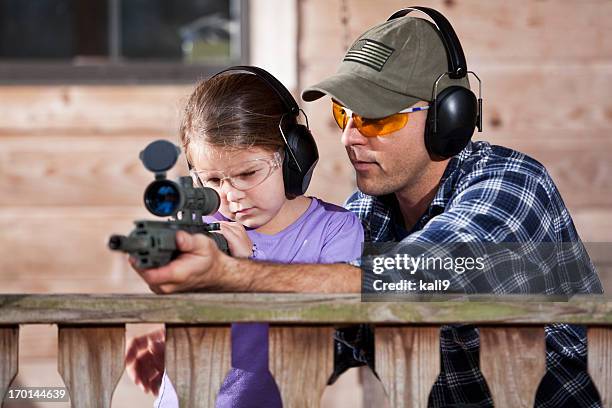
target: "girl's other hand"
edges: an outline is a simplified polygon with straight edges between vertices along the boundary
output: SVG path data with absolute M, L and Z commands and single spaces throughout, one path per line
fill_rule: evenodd
M 247 258 L 253 255 L 253 244 L 242 224 L 236 222 L 224 221 L 220 221 L 220 232 L 227 240 L 231 256 L 241 258 Z
M 165 333 L 164 328 L 156 331 L 140 336 L 131 339 L 127 346 L 125 359 L 126 369 L 131 379 L 146 393 L 151 392 L 157 396 L 161 383 L 164 371 L 165 360 Z

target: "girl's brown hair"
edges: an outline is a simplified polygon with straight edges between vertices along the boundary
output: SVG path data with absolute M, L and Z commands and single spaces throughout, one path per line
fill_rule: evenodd
M 275 90 L 262 79 L 251 73 L 226 73 L 198 83 L 185 106 L 179 132 L 182 146 L 190 163 L 193 163 L 190 154 L 194 146 L 204 143 L 225 148 L 247 148 L 256 146 L 272 151 L 277 151 L 285 145 L 278 126 L 283 119 L 283 128 L 296 122 L 293 115 L 284 115 L 287 110 Z

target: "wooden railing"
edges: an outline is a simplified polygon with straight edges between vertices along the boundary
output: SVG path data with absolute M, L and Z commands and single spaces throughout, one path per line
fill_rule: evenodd
M 537 387 L 545 371 L 544 325 L 553 322 L 581 324 L 588 327 L 588 369 L 606 408 L 612 406 L 612 298 L 599 296 L 578 296 L 566 301 L 552 302 L 542 297 L 472 297 L 456 300 L 417 302 L 362 302 L 359 295 L 253 294 L 190 294 L 186 295 L 0 295 L 0 398 L 4 395 L 17 373 L 19 324 L 58 324 L 58 368 L 69 392 L 73 407 L 110 407 L 113 392 L 124 370 L 125 323 L 166 323 L 166 367 L 183 407 L 213 407 L 216 395 L 230 365 L 230 322 L 270 322 L 270 368 L 280 388 L 285 407 L 317 407 L 332 369 L 332 336 L 334 325 L 366 322 L 376 325 L 375 361 L 390 407 L 425 407 L 431 387 L 440 369 L 439 342 L 439 326 L 452 323 L 470 323 L 480 327 L 480 365 L 497 407 L 532 407 Z

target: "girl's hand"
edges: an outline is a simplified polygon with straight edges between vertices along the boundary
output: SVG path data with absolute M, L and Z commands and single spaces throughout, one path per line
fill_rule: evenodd
M 165 331 L 162 329 L 140 336 L 131 339 L 127 346 L 125 359 L 126 369 L 131 379 L 146 393 L 151 392 L 157 396 L 161 383 L 164 371 L 165 341 Z
M 227 240 L 231 256 L 241 258 L 247 258 L 253 255 L 253 244 L 250 238 L 249 238 L 243 225 L 236 222 L 220 221 L 220 232 Z

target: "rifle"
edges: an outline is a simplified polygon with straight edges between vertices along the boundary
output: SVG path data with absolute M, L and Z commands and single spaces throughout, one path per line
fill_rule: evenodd
M 144 193 L 144 204 L 149 212 L 160 217 L 171 217 L 167 221 L 135 220 L 135 227 L 128 236 L 120 235 L 113 235 L 109 238 L 108 245 L 110 249 L 127 253 L 136 259 L 136 266 L 140 269 L 156 268 L 165 265 L 177 257 L 180 253 L 177 248 L 175 239 L 177 231 L 182 230 L 191 234 L 200 233 L 212 238 L 221 250 L 229 254 L 228 243 L 221 233 L 216 233 L 220 228 L 219 223 L 204 223 L 203 216 L 216 213 L 220 205 L 220 198 L 214 189 L 206 187 L 194 187 L 190 176 L 180 177 L 176 182 L 166 178 L 166 172 L 174 166 L 180 154 L 180 147 L 162 139 L 151 143 L 140 153 L 139 157 L 145 167 L 155 174 L 155 180 L 148 185 Z

